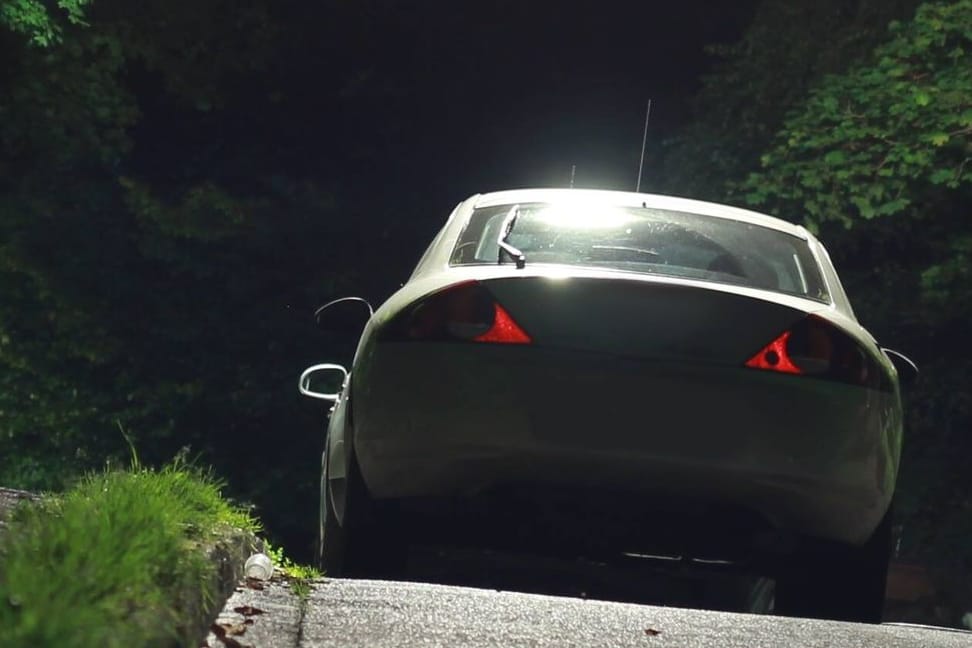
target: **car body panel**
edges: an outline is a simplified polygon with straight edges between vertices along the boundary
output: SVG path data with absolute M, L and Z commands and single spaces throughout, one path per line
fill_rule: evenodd
M 341 395 L 331 408 L 328 424 L 328 431 L 325 438 L 325 448 L 322 454 L 322 473 L 331 482 L 333 492 L 338 495 L 327 506 L 332 507 L 340 521 L 344 519 L 343 500 L 343 494 L 349 472 L 352 455 L 350 451 L 350 440 L 345 433 L 349 423 L 348 418 L 350 411 L 350 380 L 347 380 L 342 388 Z
M 880 520 L 891 498 L 897 466 L 900 426 L 893 414 L 896 394 L 746 369 L 654 361 L 635 361 L 581 352 L 486 345 L 434 345 L 400 343 L 376 346 L 356 393 L 355 446 L 365 480 L 376 497 L 470 495 L 496 486 L 527 481 L 583 485 L 655 495 L 678 492 L 709 493 L 732 504 L 746 503 L 775 523 L 798 532 L 851 542 L 863 542 Z M 433 395 L 439 404 L 434 417 L 428 416 L 418 395 Z

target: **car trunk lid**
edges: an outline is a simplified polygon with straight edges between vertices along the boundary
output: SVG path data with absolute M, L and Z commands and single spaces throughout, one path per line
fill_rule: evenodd
M 739 365 L 814 309 L 796 307 L 790 298 L 775 299 L 771 292 L 763 298 L 697 282 L 683 283 L 636 277 L 583 277 L 505 276 L 481 281 L 518 324 L 529 334 L 535 344 L 547 347 L 605 353 L 633 357 Z

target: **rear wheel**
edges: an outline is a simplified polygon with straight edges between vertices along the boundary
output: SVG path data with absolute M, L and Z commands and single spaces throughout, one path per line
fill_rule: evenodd
M 404 574 L 408 547 L 398 512 L 395 508 L 372 500 L 366 489 L 355 459 L 352 456 L 344 488 L 335 489 L 327 478 L 326 455 L 322 463 L 319 545 L 319 563 L 326 576 L 389 579 L 399 578 Z M 338 519 L 334 508 L 338 502 L 342 507 L 342 520 Z
M 869 541 L 861 547 L 843 547 L 819 548 L 796 555 L 791 566 L 777 576 L 774 610 L 776 614 L 872 623 L 880 623 L 883 608 L 888 566 L 891 554 L 891 511 L 889 510 Z

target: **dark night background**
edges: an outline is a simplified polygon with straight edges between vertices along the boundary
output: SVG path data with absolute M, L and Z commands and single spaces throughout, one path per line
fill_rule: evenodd
M 0 6 L 0 484 L 31 489 L 61 489 L 83 470 L 126 461 L 129 439 L 145 463 L 163 463 L 185 448 L 227 481 L 227 493 L 253 505 L 273 536 L 299 559 L 308 559 L 316 536 L 316 497 L 323 410 L 297 396 L 296 377 L 309 363 L 350 360 L 354 341 L 328 336 L 313 327 L 312 310 L 330 299 L 355 293 L 377 304 L 399 286 L 456 203 L 474 193 L 521 187 L 566 186 L 576 164 L 576 187 L 634 190 L 647 100 L 653 100 L 642 190 L 748 205 L 815 227 L 828 245 L 861 320 L 883 343 L 914 356 L 924 375 L 910 399 L 909 429 L 898 504 L 902 557 L 933 565 L 950 597 L 968 597 L 969 543 L 969 357 L 963 340 L 971 312 L 969 186 L 972 7 L 969 1 L 775 0 L 652 2 L 250 1 L 29 0 Z

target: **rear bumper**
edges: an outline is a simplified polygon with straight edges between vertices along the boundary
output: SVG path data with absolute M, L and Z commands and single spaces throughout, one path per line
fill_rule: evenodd
M 368 488 L 376 498 L 469 497 L 519 484 L 632 494 L 632 501 L 697 501 L 721 508 L 747 510 L 777 530 L 856 544 L 866 541 L 881 519 L 893 494 L 900 448 L 900 419 L 894 395 L 808 379 L 738 368 L 665 364 L 538 348 L 489 345 L 393 344 L 377 347 L 356 370 L 353 398 L 355 451 Z

